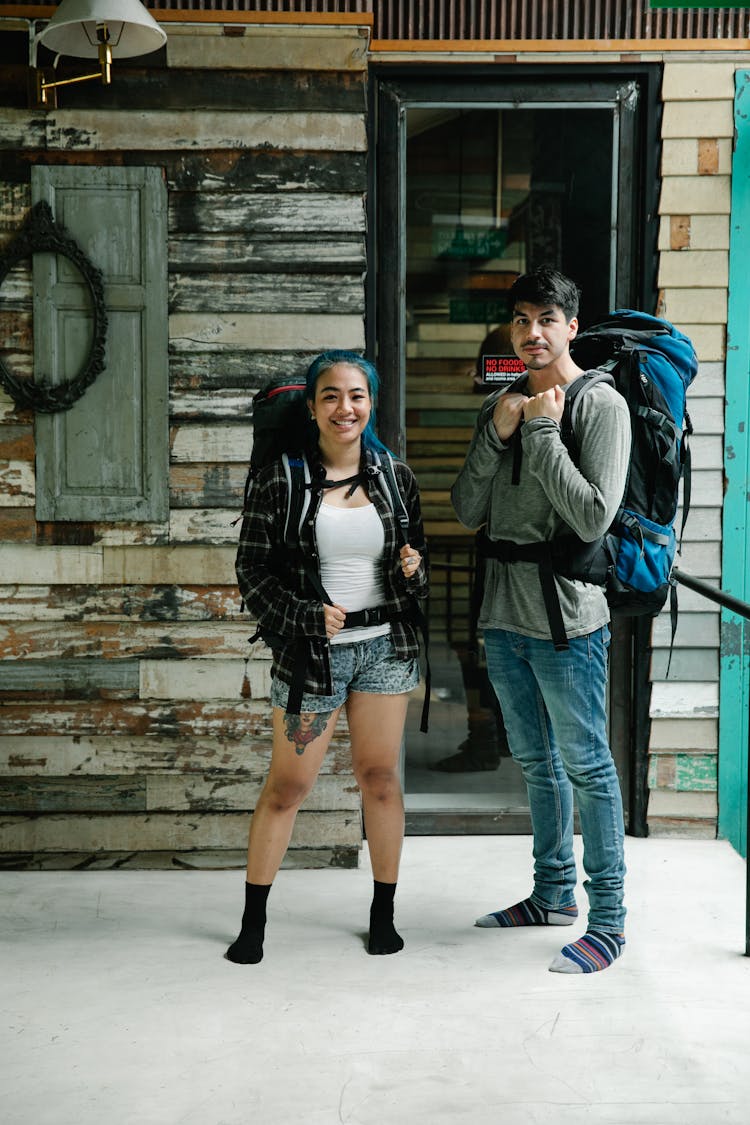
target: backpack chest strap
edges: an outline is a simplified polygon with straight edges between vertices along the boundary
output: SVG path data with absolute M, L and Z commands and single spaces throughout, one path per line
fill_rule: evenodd
M 537 564 L 541 590 L 553 644 L 557 651 L 567 650 L 569 646 L 554 576 L 555 572 L 552 556 L 552 544 L 546 540 L 535 543 L 519 544 L 509 540 L 490 540 L 483 531 L 477 538 L 477 546 L 483 555 L 504 563 L 533 562 Z

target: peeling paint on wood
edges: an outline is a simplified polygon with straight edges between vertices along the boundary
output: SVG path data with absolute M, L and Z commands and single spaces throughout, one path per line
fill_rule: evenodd
M 170 466 L 170 505 L 172 509 L 217 507 L 241 511 L 247 474 L 247 466 L 240 463 L 229 464 L 181 463 Z M 235 527 L 236 534 L 240 528 Z
M 146 810 L 151 811 L 220 811 L 241 810 L 249 812 L 255 808 L 265 779 L 259 778 L 251 781 L 243 776 L 224 775 L 217 777 L 149 775 L 146 780 Z M 348 810 L 358 814 L 360 807 L 359 789 L 353 779 L 333 774 L 319 776 L 303 807 L 306 811 Z
M 106 547 L 148 546 L 161 547 L 168 545 L 169 541 L 169 523 L 143 523 L 131 524 L 123 523 L 113 524 L 93 523 L 92 526 L 94 534 L 94 542 Z M 51 525 L 58 528 L 63 525 L 59 524 Z
M 220 776 L 113 775 L 66 777 L 0 777 L 0 815 L 31 812 L 78 813 L 115 811 L 119 814 L 130 812 L 211 812 L 240 811 L 250 813 L 255 807 L 264 782 L 263 778 L 250 780 L 244 775 L 225 774 Z M 304 804 L 304 810 L 318 812 L 347 810 L 358 814 L 360 807 L 359 791 L 353 780 L 327 773 L 320 777 Z
M 33 301 L 31 269 L 30 263 L 25 261 L 9 269 L 2 283 L 2 302 L 5 310 L 31 310 Z
M 17 375 L 31 375 L 31 357 L 33 346 L 33 330 L 31 313 L 26 311 L 8 310 L 2 308 L 0 312 L 0 337 L 3 341 L 3 352 L 6 362 L 11 370 Z
M 220 420 L 228 422 L 235 422 L 239 419 L 250 416 L 252 400 L 256 388 L 241 389 L 223 388 L 210 392 L 178 393 L 174 389 L 170 394 L 170 421 L 182 420 L 206 422 Z
M 18 109 L 6 108 L 0 116 L 0 149 L 31 149 L 42 150 L 46 147 L 45 138 L 46 133 L 44 115 L 40 113 L 33 113 L 26 109 Z M 16 214 L 16 223 L 20 222 Z
M 28 812 L 98 812 L 115 810 L 119 813 L 146 811 L 146 779 L 142 777 L 74 777 L 0 778 L 0 815 Z
M 241 496 L 234 508 L 228 509 L 213 508 L 204 510 L 176 510 L 172 512 L 170 527 L 170 539 L 174 544 L 200 542 L 218 544 L 231 543 L 237 545 L 239 527 L 236 522 L 241 515 L 242 509 L 242 501 Z
M 665 789 L 683 792 L 716 792 L 718 780 L 718 758 L 716 754 L 696 754 L 679 753 L 651 755 L 649 762 L 648 781 L 650 790 Z
M 0 659 L 0 701 L 34 699 L 44 701 L 56 698 L 77 699 L 107 698 L 112 699 L 133 699 L 139 696 L 139 660 L 105 660 L 89 659 L 67 660 L 18 660 Z
M 102 586 L 71 585 L 39 586 L 17 584 L 0 586 L 0 622 L 55 621 L 107 621 L 115 619 L 153 621 L 213 621 L 217 623 L 226 619 L 248 621 L 247 615 L 241 615 L 239 594 L 235 585 L 213 587 L 164 585 Z
M 223 313 L 242 312 L 251 307 L 255 313 L 263 312 L 308 314 L 313 313 L 340 314 L 364 313 L 364 297 L 361 277 L 338 274 L 308 276 L 304 274 L 270 273 L 248 273 L 239 278 L 234 274 L 209 273 L 205 274 L 171 274 L 169 281 L 169 312 L 219 310 Z
M 0 146 L 14 148 L 27 146 L 34 133 L 43 135 L 36 147 L 67 152 L 124 149 L 143 151 L 168 148 L 180 150 L 259 148 L 364 152 L 368 146 L 363 115 L 305 112 L 283 114 L 248 112 L 213 112 L 196 109 L 167 111 L 153 109 L 122 113 L 116 110 L 65 109 L 51 110 L 41 120 L 19 111 L 6 111 L 0 118 Z M 19 137 L 17 130 L 25 125 L 32 135 Z
M 362 193 L 332 195 L 312 192 L 279 194 L 223 192 L 206 193 L 197 196 L 193 193 L 172 193 L 169 203 L 170 230 L 176 233 L 202 231 L 208 234 L 218 230 L 224 235 L 234 232 L 244 234 L 274 234 L 280 230 L 285 231 L 285 236 L 324 233 L 351 235 L 355 232 L 364 235 L 366 228 L 365 203 Z
M 59 776 L 137 774 L 200 774 L 204 776 L 221 776 L 226 774 L 259 780 L 265 777 L 271 760 L 271 709 L 267 708 L 256 724 L 252 739 L 243 732 L 238 738 L 208 737 L 192 733 L 162 741 L 149 737 L 124 735 L 116 740 L 104 735 L 81 736 L 60 734 L 9 736 L 0 736 L 0 776 Z M 321 774 L 334 773 L 351 774 L 351 755 L 346 721 L 341 718 L 321 767 Z
M 28 461 L 3 460 L 0 456 L 0 504 L 4 507 L 18 507 L 34 504 L 35 486 L 34 465 L 29 465 Z M 0 425 L 0 435 L 3 430 Z
M 0 425 L 19 424 L 29 426 L 33 425 L 33 411 L 20 408 L 4 390 L 0 389 Z M 19 363 L 18 356 L 13 356 L 8 349 L 2 348 L 3 356 L 8 367 L 19 377 L 25 377 L 31 375 L 31 360 L 29 356 L 24 355 Z
M 240 149 L 200 152 L 170 152 L 146 154 L 145 158 L 155 160 L 164 167 L 170 191 L 190 191 L 245 190 L 253 192 L 302 192 L 365 193 L 367 186 L 367 162 L 365 152 L 311 151 L 298 151 L 263 149 Z M 280 227 L 278 234 L 282 243 L 288 238 L 288 233 Z M 219 236 L 219 242 L 224 236 L 223 231 Z
M 0 735 L 67 735 L 80 737 L 107 734 L 114 737 L 135 736 L 166 739 L 190 736 L 251 740 L 258 735 L 266 737 L 268 726 L 267 706 L 260 701 L 245 701 L 238 698 L 237 702 L 162 703 L 92 700 L 83 707 L 75 703 L 53 702 L 42 710 L 31 703 L 6 703 L 0 710 Z
M 113 660 L 131 657 L 147 657 L 151 659 L 185 659 L 191 657 L 236 657 L 240 667 L 248 649 L 247 639 L 251 629 L 252 619 L 242 622 L 206 622 L 184 623 L 146 622 L 85 622 L 0 624 L 0 660 L 17 659 L 73 659 L 91 657 Z
M 712 718 L 718 715 L 718 684 L 697 684 L 689 682 L 661 682 L 653 684 L 650 712 L 652 718 L 666 717 L 683 718 Z
M 367 183 L 366 152 L 328 151 L 296 151 L 272 149 L 198 150 L 193 152 L 152 149 L 147 152 L 125 150 L 77 152 L 74 158 L 77 165 L 120 167 L 133 165 L 162 167 L 170 191 L 244 190 L 270 192 L 307 191 L 345 192 L 365 192 Z M 24 181 L 13 186 L 22 188 L 29 195 L 29 168 L 40 161 L 39 154 L 31 152 L 7 151 L 2 154 L 6 179 Z M 42 155 L 46 164 L 67 163 L 72 159 L 68 153 L 48 150 Z M 16 216 L 23 214 L 31 203 L 25 202 L 14 212 Z M 6 185 L 0 184 L 0 210 L 3 206 L 2 193 Z M 16 217 L 13 231 L 21 224 Z
M 251 394 L 272 379 L 282 375 L 303 374 L 317 353 L 315 349 L 298 351 L 293 349 L 291 340 L 289 349 L 272 351 L 207 342 L 190 350 L 177 349 L 173 340 L 170 346 L 170 377 L 172 393 L 178 394 L 189 391 L 211 394 L 214 390 L 235 389 Z M 265 336 L 261 346 L 266 347 Z
M 0 182 L 0 247 L 9 242 L 20 227 L 26 212 L 31 207 L 31 190 L 27 175 L 24 183 Z M 24 142 L 20 143 L 17 147 L 24 148 Z M 4 115 L 9 112 L 6 108 Z

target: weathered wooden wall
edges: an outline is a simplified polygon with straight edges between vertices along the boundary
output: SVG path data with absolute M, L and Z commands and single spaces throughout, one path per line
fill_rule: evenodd
M 35 521 L 35 419 L 0 391 L 0 851 L 6 866 L 238 865 L 243 862 L 248 820 L 269 761 L 269 653 L 257 645 L 246 667 L 250 698 L 241 695 L 252 622 L 240 615 L 233 568 L 238 516 L 252 435 L 251 397 L 264 380 L 279 373 L 299 372 L 322 348 L 363 346 L 366 156 L 365 107 L 367 28 L 258 27 L 226 39 L 220 27 L 192 28 L 170 26 L 167 52 L 140 66 L 117 65 L 112 88 L 74 86 L 61 91 L 57 111 L 26 110 L 26 36 L 12 31 L 5 39 L 0 81 L 0 246 L 10 239 L 29 209 L 32 164 L 157 165 L 166 177 L 169 203 L 169 339 L 170 511 L 167 523 L 43 523 Z M 361 842 L 359 798 L 351 773 L 343 723 L 314 792 L 299 815 L 289 859 L 310 864 L 356 864 Z M 5 361 L 16 374 L 31 374 L 33 363 L 31 269 L 15 268 L 0 291 L 0 321 Z

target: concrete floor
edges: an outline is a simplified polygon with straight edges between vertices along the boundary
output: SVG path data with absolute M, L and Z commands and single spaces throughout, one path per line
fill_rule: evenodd
M 392 957 L 368 957 L 362 945 L 371 884 L 366 855 L 359 870 L 282 871 L 272 892 L 265 960 L 258 966 L 236 967 L 221 956 L 239 926 L 242 872 L 9 872 L 0 877 L 3 1029 L 0 1044 L 2 1125 L 431 1125 L 746 1125 L 750 1117 L 750 958 L 744 958 L 745 864 L 723 842 L 628 839 L 628 946 L 622 959 L 604 973 L 582 977 L 550 974 L 546 966 L 562 943 L 582 928 L 490 931 L 473 928 L 474 916 L 522 898 L 529 888 L 528 837 L 407 838 L 396 917 L 407 948 Z

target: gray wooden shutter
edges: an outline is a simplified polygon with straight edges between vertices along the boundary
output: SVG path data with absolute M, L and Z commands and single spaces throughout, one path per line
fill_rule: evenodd
M 166 186 L 159 168 L 71 167 L 36 166 L 32 170 L 32 201 L 47 200 L 56 219 L 103 273 L 108 321 L 106 368 L 70 411 L 36 417 L 37 519 L 48 521 L 165 521 L 168 517 L 169 434 L 168 427 L 167 216 Z M 87 291 L 74 265 L 65 258 L 47 253 L 33 256 L 35 378 L 69 379 L 79 372 L 90 347 L 91 321 Z

